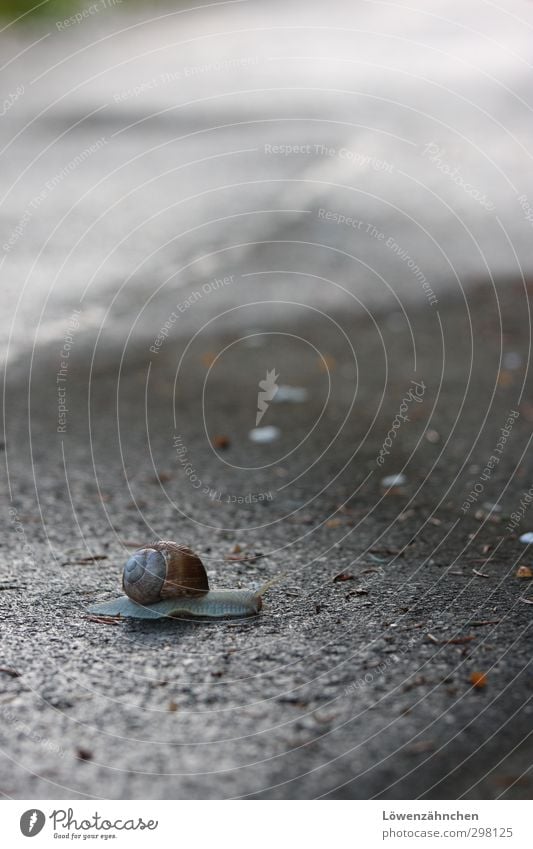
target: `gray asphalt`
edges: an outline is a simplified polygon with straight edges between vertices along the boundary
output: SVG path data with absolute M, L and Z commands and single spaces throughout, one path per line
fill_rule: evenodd
M 6 91 L 25 90 L 3 116 L 3 241 L 4 316 L 0 328 L 6 341 L 3 535 L 0 550 L 0 793 L 13 798 L 531 798 L 531 581 L 515 573 L 532 558 L 518 536 L 532 527 L 530 331 L 531 228 L 522 194 L 530 199 L 530 7 L 436 4 L 431 14 L 369 4 L 261 4 L 253 1 L 147 21 L 119 11 L 59 30 L 51 21 L 3 34 L 8 58 L 44 38 L 4 69 Z M 120 571 L 131 550 L 157 537 L 188 543 L 203 558 L 213 587 L 253 587 L 277 576 L 258 619 L 224 624 L 105 622 L 89 617 L 85 607 L 120 593 Z M 259 381 L 273 368 L 280 384 L 307 388 L 306 402 L 270 404 L 262 423 L 280 428 L 277 442 L 252 444 Z M 406 482 L 389 490 L 381 479 L 401 472 Z M 442 171 L 442 163 L 461 170 L 469 187 Z M 264 146 L 299 145 L 288 154 Z M 423 153 L 430 142 L 446 151 Z
M 507 524 L 531 483 L 531 464 L 524 453 L 531 436 L 531 405 L 522 403 L 498 464 L 483 483 L 484 492 L 465 515 L 460 508 L 483 474 L 520 395 L 525 367 L 509 372 L 495 392 L 499 344 L 476 342 L 473 370 L 469 375 L 470 341 L 464 304 L 456 301 L 440 311 L 447 362 L 436 344 L 437 319 L 425 310 L 410 316 L 418 353 L 415 373 L 409 335 L 386 315 L 379 318 L 388 357 L 387 393 L 381 395 L 387 365 L 374 323 L 339 317 L 363 364 L 355 403 L 345 338 L 315 322 L 299 326 L 300 335 L 327 354 L 332 383 L 327 412 L 313 432 L 328 390 L 314 354 L 292 337 L 270 337 L 263 347 L 229 350 L 206 384 L 206 421 L 210 439 L 223 433 L 232 443 L 218 458 L 202 429 L 202 391 L 207 372 L 203 343 L 186 355 L 176 399 L 172 390 L 180 348 L 171 342 L 159 361 L 125 364 L 119 383 L 116 370 L 100 370 L 89 386 L 82 360 L 69 377 L 67 432 L 58 436 L 49 363 L 42 362 L 32 385 L 31 451 L 25 436 L 28 410 L 19 386 L 8 392 L 8 452 L 15 515 L 2 551 L 2 665 L 2 706 L 3 794 L 18 797 L 224 798 L 237 796 L 303 798 L 327 795 L 339 797 L 522 798 L 530 792 L 531 677 L 527 678 L 530 582 L 515 577 L 518 566 L 531 560 Z M 120 569 L 132 547 L 158 536 L 187 542 L 204 558 L 213 587 L 250 587 L 287 572 L 270 592 L 258 620 L 225 624 L 98 622 L 86 617 L 84 606 L 120 593 Z M 307 386 L 311 400 L 299 405 L 273 404 L 265 421 L 282 429 L 279 442 L 257 447 L 246 438 L 255 418 L 254 383 L 266 364 L 277 365 L 292 384 Z M 527 353 L 528 321 L 515 310 L 522 289 L 508 285 L 499 303 L 514 353 Z M 382 468 L 375 460 L 413 378 L 426 387 L 421 403 L 415 401 Z M 482 291 L 471 302 L 475 339 L 498 339 L 499 312 Z M 194 488 L 174 451 L 178 432 L 195 475 L 212 494 Z M 403 470 L 407 484 L 384 495 L 381 476 Z M 269 493 L 264 502 L 232 503 L 250 493 Z M 210 336 L 210 344 L 217 353 L 235 338 Z M 500 502 L 503 511 L 489 518 L 484 503 Z M 472 688 L 471 674 L 486 674 L 486 687 Z M 251 562 L 231 560 L 236 543 Z M 439 433 L 437 443 L 424 437 L 428 429 Z M 283 458 L 305 437 L 307 446 Z

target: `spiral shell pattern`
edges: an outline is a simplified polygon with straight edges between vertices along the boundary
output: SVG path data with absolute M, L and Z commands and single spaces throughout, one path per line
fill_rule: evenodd
M 202 562 L 187 546 L 179 545 L 171 541 L 161 540 L 134 552 L 125 564 L 123 575 L 123 589 L 127 596 L 138 603 L 148 605 L 168 598 L 195 597 L 208 592 L 209 588 L 207 576 Z

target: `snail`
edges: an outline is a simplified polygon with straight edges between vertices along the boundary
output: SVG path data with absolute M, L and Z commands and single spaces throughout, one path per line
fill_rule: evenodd
M 166 540 L 161 540 L 135 551 L 125 564 L 123 575 L 123 588 L 126 595 L 113 600 L 97 604 L 89 608 L 89 612 L 107 616 L 118 616 L 146 619 L 156 619 L 168 617 L 199 618 L 212 620 L 249 617 L 258 614 L 262 607 L 262 597 L 273 582 L 269 582 L 257 590 L 230 589 L 226 590 L 210 590 L 207 575 L 202 561 L 189 547 Z

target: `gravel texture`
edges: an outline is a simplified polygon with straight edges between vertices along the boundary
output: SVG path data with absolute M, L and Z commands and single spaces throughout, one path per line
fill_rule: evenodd
M 13 491 L 12 523 L 1 549 L 2 663 L 2 793 L 16 797 L 204 798 L 417 797 L 523 798 L 530 792 L 528 735 L 531 727 L 531 677 L 527 678 L 530 582 L 514 577 L 519 564 L 531 561 L 517 534 L 529 526 L 527 513 L 519 530 L 505 528 L 530 483 L 531 404 L 520 399 L 525 369 L 499 370 L 500 322 L 515 354 L 528 355 L 528 317 L 515 307 L 524 294 L 522 284 L 507 280 L 497 303 L 484 288 L 469 297 L 474 357 L 463 300 L 450 302 L 409 314 L 418 363 L 414 372 L 412 340 L 400 314 L 367 319 L 343 314 L 338 323 L 358 353 L 357 394 L 343 334 L 314 323 L 298 329 L 327 358 L 331 388 L 326 410 L 315 430 L 328 390 L 323 361 L 293 337 L 264 336 L 262 346 L 226 349 L 232 338 L 209 335 L 209 358 L 204 339 L 186 356 L 174 395 L 174 380 L 182 346 L 171 341 L 157 360 L 124 359 L 121 375 L 100 365 L 89 383 L 81 346 L 70 376 L 67 433 L 57 434 L 57 416 L 52 403 L 54 364 L 43 354 L 32 377 L 29 444 L 26 393 L 16 384 L 7 391 L 9 480 Z M 122 622 L 110 625 L 87 617 L 84 606 L 120 593 L 120 569 L 132 547 L 158 536 L 189 543 L 204 559 L 213 587 L 251 587 L 280 574 L 258 619 L 232 623 Z M 276 366 L 287 383 L 308 388 L 307 402 L 272 404 L 264 418 L 281 429 L 279 442 L 256 446 L 246 437 L 255 420 L 255 385 L 267 366 Z M 477 502 L 463 515 L 461 506 L 485 469 L 511 410 L 519 410 L 501 457 Z M 414 400 L 381 469 L 375 459 L 412 379 L 426 387 L 420 402 Z M 178 433 L 195 473 L 216 495 L 195 489 L 175 451 Z M 404 472 L 407 483 L 386 492 L 379 482 L 384 474 Z M 270 492 L 272 499 L 241 504 L 227 498 Z M 230 446 L 216 453 L 212 441 L 224 434 Z M 213 354 L 226 350 L 231 359 L 209 366 Z M 485 687 L 472 687 L 471 675 L 486 675 Z M 485 502 L 500 502 L 503 512 L 490 515 Z

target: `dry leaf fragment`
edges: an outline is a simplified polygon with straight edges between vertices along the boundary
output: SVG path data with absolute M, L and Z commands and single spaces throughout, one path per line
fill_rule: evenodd
M 72 561 L 68 561 L 68 563 L 83 564 L 100 561 L 101 560 L 108 559 L 108 555 L 91 555 L 93 556 L 88 556 L 77 559 Z
M 513 381 L 513 377 L 512 373 L 506 370 L 501 370 L 498 376 L 497 382 L 500 387 L 507 387 L 511 385 Z
M 217 358 L 217 354 L 211 351 L 208 351 L 203 354 L 201 358 L 202 363 L 206 368 L 210 368 L 213 364 Z
M 321 372 L 326 373 L 334 370 L 336 363 L 335 358 L 330 355 L 327 354 L 318 356 L 318 367 Z
M 533 421 L 533 404 L 527 401 L 522 403 L 519 407 L 519 411 L 521 415 L 526 421 L 531 422 Z
M 329 528 L 335 528 L 340 527 L 343 523 L 341 519 L 339 518 L 333 518 L 326 521 L 325 526 Z
M 529 566 L 525 565 L 520 565 L 516 572 L 516 577 L 520 579 L 529 579 L 533 578 L 533 571 Z
M 471 673 L 470 678 L 470 684 L 477 689 L 483 689 L 487 684 L 487 677 L 485 673 L 475 671 Z
M 172 474 L 168 472 L 164 471 L 160 471 L 153 477 L 151 482 L 155 484 L 159 484 L 169 482 L 172 478 Z
M 354 580 L 354 575 L 344 572 L 340 573 L 333 578 L 333 583 L 339 582 L 343 582 L 347 581 Z
M 406 750 L 408 753 L 415 754 L 420 754 L 428 752 L 434 751 L 435 745 L 433 741 L 429 740 L 422 740 L 408 746 Z
M 213 447 L 220 450 L 226 450 L 230 447 L 231 443 L 230 438 L 227 436 L 222 434 L 220 435 L 216 435 L 213 439 Z
M 244 563 L 252 563 L 261 558 L 265 556 L 262 552 L 258 551 L 251 551 L 247 552 L 246 551 L 234 554 L 230 553 L 225 556 L 225 561 L 229 562 Z

